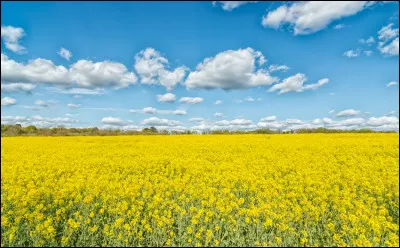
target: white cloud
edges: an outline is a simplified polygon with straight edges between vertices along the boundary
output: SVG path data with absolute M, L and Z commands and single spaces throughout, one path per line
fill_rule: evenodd
M 171 103 L 175 102 L 176 98 L 176 95 L 171 93 L 167 93 L 163 95 L 157 95 L 157 100 L 160 102 L 166 102 Z
M 32 110 L 36 111 L 40 110 L 40 108 L 36 106 L 23 106 L 24 109 Z
M 394 81 L 392 81 L 387 84 L 385 85 L 388 87 L 398 85 L 398 82 Z
M 246 126 L 251 125 L 254 123 L 250 120 L 242 119 L 235 119 L 230 121 L 224 120 L 223 120 L 215 122 L 215 125 L 222 126 L 228 126 L 232 125 L 237 126 Z
M 212 3 L 214 7 L 218 4 L 216 3 L 218 2 L 220 3 L 223 10 L 227 11 L 231 11 L 236 8 L 242 5 L 249 3 L 257 3 L 257 1 L 214 1 Z
M 366 39 L 361 39 L 358 41 L 362 44 L 373 45 L 371 44 L 375 43 L 375 41 L 374 37 L 370 36 L 369 38 L 365 40 Z
M 391 111 L 387 114 L 387 115 L 391 116 L 396 114 L 397 111 L 393 110 Z
M 333 27 L 333 28 L 337 30 L 344 28 L 346 26 L 343 24 L 338 24 Z
M 85 95 L 100 95 L 104 94 L 104 90 L 100 89 L 92 90 L 94 89 L 80 88 L 75 88 L 65 89 L 54 87 L 46 87 L 46 89 L 50 91 L 55 93 L 66 94 Z
M 200 122 L 204 121 L 204 118 L 199 117 L 196 117 L 189 119 L 189 121 L 194 122 Z
M 135 57 L 135 63 L 134 67 L 141 79 L 142 84 L 159 84 L 163 86 L 168 90 L 172 90 L 176 85 L 183 80 L 188 69 L 184 66 L 178 67 L 172 71 L 168 70 L 169 64 L 168 60 L 164 57 L 161 56 L 159 52 L 152 48 L 147 48 L 139 52 Z
M 130 113 L 138 113 L 139 111 L 134 109 L 130 109 L 129 112 Z
M 101 123 L 109 125 L 118 126 L 122 126 L 127 124 L 119 118 L 115 117 L 104 117 L 101 121 Z
M 58 54 L 62 57 L 69 61 L 72 56 L 72 53 L 68 50 L 62 47 L 59 51 Z
M 365 50 L 364 53 L 366 56 L 371 56 L 373 52 L 370 50 Z
M 374 126 L 379 126 L 388 125 L 397 124 L 398 126 L 399 120 L 397 117 L 391 116 L 389 117 L 387 116 L 384 116 L 380 117 L 372 117 L 368 119 L 367 124 L 367 125 Z
M 289 24 L 294 30 L 294 35 L 307 35 L 322 30 L 334 21 L 342 18 L 353 15 L 363 10 L 371 4 L 366 1 L 330 1 L 326 2 L 310 1 L 306 1 L 302 2 L 297 2 L 290 5 L 283 5 L 276 9 L 268 12 L 266 16 L 263 16 L 262 23 L 263 26 L 277 29 L 283 24 Z
M 4 92 L 29 92 L 35 88 L 36 86 L 36 85 L 28 83 L 15 83 L 3 84 L 2 82 L 1 87 L 1 91 Z
M 23 29 L 19 27 L 7 26 L 1 26 L 1 38 L 3 41 L 7 49 L 20 54 L 26 52 L 26 48 L 22 46 L 19 44 L 20 40 L 24 35 L 25 37 L 25 33 Z
M 388 41 L 395 38 L 399 36 L 399 28 L 392 28 L 394 24 L 392 23 L 389 24 L 381 28 L 378 32 L 378 39 L 384 42 Z
M 275 71 L 285 71 L 289 69 L 289 67 L 285 65 L 270 65 L 268 70 L 270 71 L 268 72 L 272 72 L 271 73 Z
M 68 107 L 72 109 L 75 109 L 80 107 L 82 105 L 80 104 L 73 104 L 69 103 L 71 104 L 67 104 L 67 108 Z
M 24 117 L 26 116 L 1 116 L 1 123 L 4 124 L 20 124 L 23 126 L 33 125 L 37 127 L 44 128 L 54 127 L 61 126 L 70 126 L 74 123 L 78 123 L 80 121 L 74 119 L 63 117 L 50 118 L 38 116 Z
M 243 100 L 250 102 L 256 101 L 255 100 L 255 99 L 249 96 L 247 97 Z
M 322 119 L 323 123 L 325 124 L 329 124 L 333 123 L 333 120 L 329 118 L 326 118 L 326 117 Z
M 315 119 L 310 123 L 317 125 L 322 123 L 322 120 L 318 118 L 316 119 Z
M 329 79 L 327 78 L 320 79 L 317 83 L 313 84 L 303 85 L 307 80 L 306 76 L 303 74 L 299 73 L 295 75 L 285 79 L 280 83 L 276 84 L 267 91 L 272 92 L 278 90 L 279 90 L 278 94 L 283 94 L 289 92 L 302 92 L 306 90 L 314 90 L 329 82 Z
M 90 107 L 86 107 L 82 109 L 92 110 L 107 111 L 126 111 L 127 109 L 116 108 L 108 107 L 104 108 Z
M 70 66 L 69 73 L 71 80 L 81 87 L 89 88 L 93 88 L 112 87 L 115 89 L 125 88 L 137 82 L 137 77 L 133 72 L 129 72 L 125 66 L 125 65 L 116 62 L 108 61 L 98 62 L 94 62 L 86 60 L 80 60 Z
M 390 56 L 399 55 L 399 28 L 392 28 L 394 24 L 392 23 L 391 23 L 386 26 L 382 27 L 378 32 L 378 40 L 379 38 L 378 47 L 379 50 L 382 54 Z
M 356 50 L 349 50 L 344 52 L 343 55 L 344 56 L 351 58 L 352 57 L 358 57 L 360 54 L 360 50 L 358 49 Z
M 5 55 L 1 53 L 1 77 L 2 83 L 25 83 L 36 84 L 40 83 L 49 84 L 54 84 L 60 86 L 71 87 L 75 86 L 96 89 L 106 87 L 112 87 L 116 89 L 127 87 L 132 84 L 136 83 L 137 79 L 135 75 L 131 72 L 128 72 L 127 68 L 122 64 L 110 61 L 98 62 L 94 62 L 86 60 L 81 60 L 71 65 L 69 69 L 63 66 L 57 66 L 52 61 L 40 58 L 28 61 L 26 65 L 10 59 Z
M 214 104 L 218 105 L 222 103 L 222 101 L 220 100 L 216 100 Z
M 166 119 L 161 119 L 156 117 L 153 117 L 143 120 L 141 124 L 143 125 L 156 126 L 177 126 L 181 123 L 179 121 Z
M 19 63 L 9 58 L 5 55 L 1 53 L 1 79 L 2 83 L 24 83 L 37 84 L 38 82 L 43 83 L 55 84 L 60 85 L 70 85 L 68 74 L 68 70 L 62 66 L 58 66 L 54 65 L 52 61 L 39 58 L 34 60 L 30 60 L 27 64 Z
M 277 122 L 260 122 L 256 125 L 260 128 L 278 129 L 280 129 L 284 127 L 285 125 L 285 123 Z
M 297 119 L 287 119 L 286 122 L 286 124 L 304 124 L 304 121 Z
M 257 69 L 256 65 L 260 59 L 265 60 L 261 52 L 253 50 L 252 48 L 245 48 L 247 49 L 229 50 L 225 51 L 218 54 L 214 57 L 207 58 L 201 63 L 197 65 L 196 70 L 191 72 L 186 79 L 185 84 L 188 88 L 194 88 L 211 89 L 220 88 L 225 90 L 249 88 L 257 86 L 268 85 L 278 81 L 278 78 L 270 76 L 268 72 L 264 69 Z
M 146 114 L 155 114 L 157 111 L 158 110 L 152 107 L 145 107 L 144 109 L 143 107 L 143 112 Z
M 277 117 L 275 116 L 270 116 L 268 117 L 267 117 L 260 119 L 260 122 L 265 122 L 276 121 L 277 119 Z
M 360 111 L 352 109 L 349 109 L 341 111 L 336 114 L 336 117 L 345 117 L 356 116 L 360 114 Z
M 332 109 L 327 113 L 332 114 L 335 112 L 335 109 Z
M 385 54 L 389 56 L 399 55 L 399 37 L 397 37 L 388 44 L 387 45 L 383 45 L 386 43 L 380 42 L 379 41 L 379 45 L 378 48 L 382 54 Z
M 184 110 L 175 110 L 174 112 L 173 110 L 173 115 L 187 115 L 187 112 Z
M 214 115 L 216 117 L 223 117 L 223 113 L 216 112 Z
M 204 99 L 199 97 L 183 97 L 181 98 L 180 98 L 179 102 L 184 103 L 193 104 L 197 104 L 203 102 Z
M 44 102 L 46 101 L 41 100 L 37 100 L 36 102 L 35 100 L 35 105 L 37 105 L 43 107 L 48 107 L 48 103 Z
M 17 101 L 16 99 L 9 97 L 5 97 L 1 99 L 1 106 L 6 106 L 15 105 Z

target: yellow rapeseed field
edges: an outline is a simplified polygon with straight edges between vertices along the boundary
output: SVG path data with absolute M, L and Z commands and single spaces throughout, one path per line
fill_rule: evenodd
M 139 136 L 94 137 L 7 137 L 1 139 L 1 246 L 399 246 L 399 134 L 294 134 L 290 135 L 213 135 Z

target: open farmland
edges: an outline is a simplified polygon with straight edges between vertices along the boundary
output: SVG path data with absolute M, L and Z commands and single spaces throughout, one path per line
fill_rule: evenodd
M 399 135 L 393 134 L 305 134 L 283 135 L 198 135 L 87 137 L 7 137 L 1 139 L 1 246 L 287 246 L 399 246 Z

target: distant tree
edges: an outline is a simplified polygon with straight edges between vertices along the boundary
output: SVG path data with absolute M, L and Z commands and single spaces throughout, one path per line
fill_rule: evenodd
M 33 125 L 30 125 L 24 128 L 23 127 L 23 131 L 26 133 L 30 133 L 29 134 L 35 133 L 37 132 L 37 128 Z

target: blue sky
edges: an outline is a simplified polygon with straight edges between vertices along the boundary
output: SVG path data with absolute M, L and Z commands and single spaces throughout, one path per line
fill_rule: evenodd
M 349 2 L 345 3 L 301 2 L 297 3 L 269 2 L 81 2 L 2 2 L 2 10 L 1 122 L 7 124 L 33 125 L 48 127 L 60 125 L 79 127 L 97 126 L 104 128 L 139 129 L 153 125 L 161 129 L 252 129 L 266 127 L 274 129 L 293 129 L 303 127 L 358 128 L 391 129 L 398 130 L 398 96 L 399 60 L 398 3 Z M 162 94 L 165 101 L 159 99 Z

